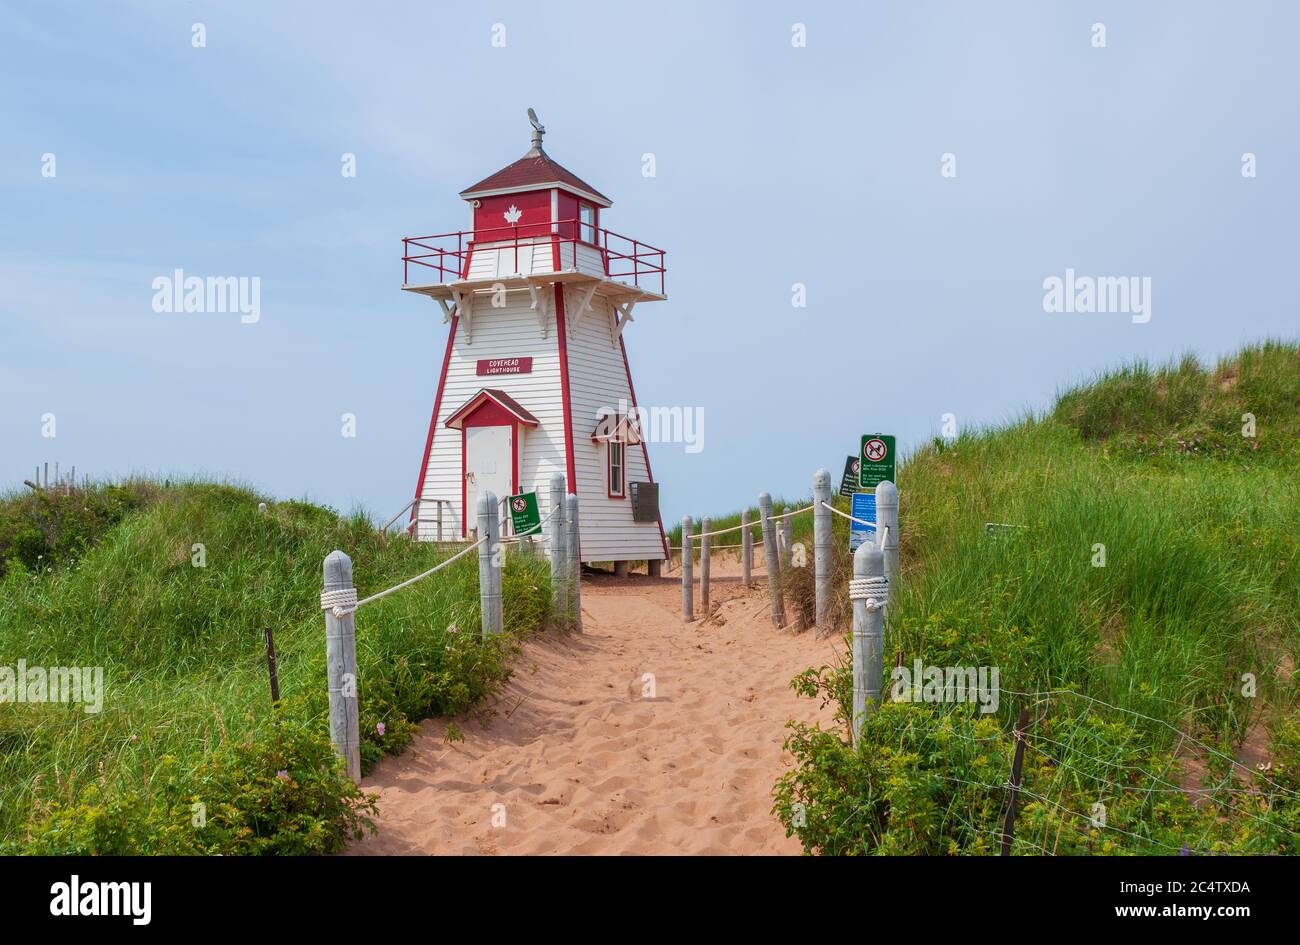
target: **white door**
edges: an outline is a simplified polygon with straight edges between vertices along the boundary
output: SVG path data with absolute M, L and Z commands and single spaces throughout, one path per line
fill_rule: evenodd
M 499 500 L 512 493 L 513 427 L 508 425 L 497 426 L 474 426 L 465 428 L 466 446 L 465 462 L 466 498 L 465 518 L 467 535 L 477 528 L 477 496 L 485 491 L 492 491 Z

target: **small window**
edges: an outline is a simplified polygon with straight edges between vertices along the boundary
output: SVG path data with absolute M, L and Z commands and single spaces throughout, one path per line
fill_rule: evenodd
M 580 240 L 592 244 L 596 243 L 595 210 L 594 206 L 584 203 L 579 203 Z
M 608 473 L 608 493 L 610 497 L 624 497 L 624 444 L 610 439 L 607 445 Z

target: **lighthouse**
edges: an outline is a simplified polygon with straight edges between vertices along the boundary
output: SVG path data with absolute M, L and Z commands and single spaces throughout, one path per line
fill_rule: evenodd
M 418 478 L 409 532 L 420 541 L 464 541 L 474 535 L 477 496 L 489 491 L 499 498 L 535 491 L 546 508 L 550 477 L 559 472 L 580 501 L 581 561 L 650 561 L 653 574 L 668 554 L 627 354 L 626 331 L 641 303 L 665 300 L 665 251 L 604 227 L 612 200 L 552 158 L 543 147 L 544 129 L 530 108 L 531 147 L 524 156 L 460 192 L 471 213 L 467 230 L 404 239 L 404 290 L 434 299 L 449 327 Z

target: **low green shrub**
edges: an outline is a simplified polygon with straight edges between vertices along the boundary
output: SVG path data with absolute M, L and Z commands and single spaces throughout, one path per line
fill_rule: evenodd
M 17 852 L 45 855 L 217 854 L 236 855 L 293 855 L 335 853 L 373 828 L 375 799 L 362 793 L 348 778 L 327 737 L 313 726 L 284 717 L 266 737 L 225 746 L 192 772 L 187 774 L 174 759 L 164 759 L 147 790 L 114 791 L 101 781 L 88 786 L 76 803 L 55 806 L 32 827 L 26 842 L 17 846 Z

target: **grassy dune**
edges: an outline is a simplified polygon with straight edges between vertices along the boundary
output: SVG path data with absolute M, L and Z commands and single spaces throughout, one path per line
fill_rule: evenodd
M 1300 619 L 1300 347 L 1268 342 L 1208 369 L 1189 357 L 1163 368 L 1135 364 L 1063 393 L 1052 411 L 1003 429 L 976 432 L 921 448 L 901 469 L 901 588 L 886 630 L 886 663 L 999 667 L 1003 692 L 997 714 L 982 716 L 963 704 L 888 704 L 869 724 L 860 753 L 846 747 L 847 734 L 793 726 L 790 743 L 801 764 L 777 786 L 777 812 L 812 852 L 994 852 L 1011 749 L 1007 731 L 1022 707 L 1035 718 L 1028 763 L 1016 851 L 1064 853 L 1214 851 L 1300 852 L 1300 741 L 1295 720 Z M 803 691 L 844 704 L 852 681 L 844 667 L 821 667 L 795 681 Z M 811 568 L 796 569 L 787 585 L 788 606 L 811 618 Z M 836 518 L 836 599 L 847 604 L 847 523 Z M 796 518 L 796 538 L 811 544 L 811 516 Z M 1024 526 L 995 537 L 984 534 L 986 521 Z
M 8 852 L 320 852 L 335 849 L 363 827 L 368 805 L 334 767 L 327 738 L 323 619 L 319 605 L 322 558 L 336 547 L 349 553 L 362 597 L 430 567 L 447 554 L 429 545 L 382 537 L 366 520 L 299 502 L 274 503 L 242 488 L 196 482 L 171 488 L 137 482 L 57 496 L 15 496 L 0 506 L 0 555 L 5 567 L 0 590 L 0 665 L 104 667 L 104 711 L 89 715 L 76 705 L 0 703 L 0 842 Z M 363 767 L 406 745 L 415 721 L 432 714 L 459 712 L 506 678 L 506 660 L 518 635 L 548 620 L 549 585 L 544 563 L 511 556 L 504 574 L 506 637 L 486 643 L 480 640 L 476 565 L 469 555 L 450 569 L 359 612 L 357 626 Z M 263 639 L 269 626 L 277 645 L 282 706 L 271 706 Z M 195 827 L 195 804 L 202 804 L 206 825 Z

